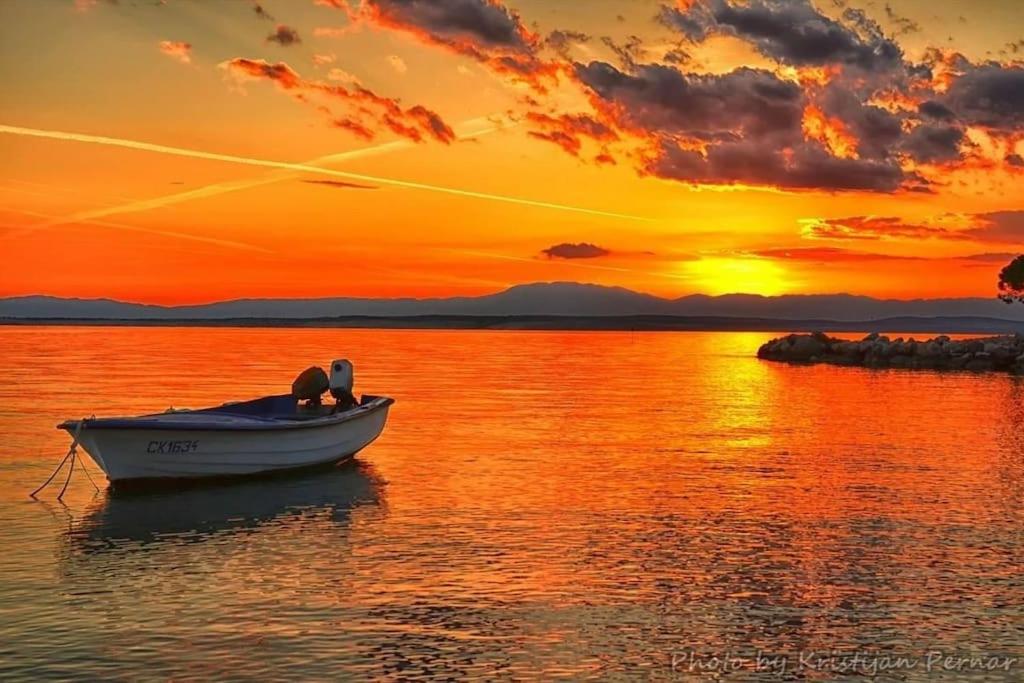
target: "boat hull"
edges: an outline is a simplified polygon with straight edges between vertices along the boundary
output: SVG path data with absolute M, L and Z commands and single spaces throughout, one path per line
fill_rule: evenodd
M 114 484 L 142 480 L 163 480 L 245 476 L 308 468 L 334 463 L 351 457 L 371 443 L 381 434 L 386 421 L 390 400 L 374 408 L 340 421 L 320 421 L 291 425 L 287 428 L 238 430 L 218 429 L 107 428 L 87 422 L 78 434 L 79 444 Z M 77 423 L 65 423 L 60 426 L 74 436 Z

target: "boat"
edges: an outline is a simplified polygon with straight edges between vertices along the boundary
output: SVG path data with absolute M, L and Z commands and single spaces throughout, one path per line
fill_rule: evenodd
M 349 360 L 334 360 L 330 377 L 319 367 L 308 368 L 292 383 L 292 392 L 198 409 L 176 410 L 131 417 L 97 417 L 65 421 L 56 426 L 73 436 L 72 452 L 79 444 L 115 486 L 133 483 L 256 475 L 335 464 L 350 459 L 382 434 L 393 398 L 366 394 L 357 400 L 351 392 L 353 371 Z M 336 403 L 324 404 L 320 396 L 329 390 Z

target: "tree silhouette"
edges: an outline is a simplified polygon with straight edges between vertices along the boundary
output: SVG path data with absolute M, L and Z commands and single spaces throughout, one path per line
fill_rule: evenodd
M 1016 301 L 1024 302 L 1024 254 L 1017 257 L 1002 269 L 999 274 L 998 287 L 1000 299 L 1007 303 L 1012 303 Z

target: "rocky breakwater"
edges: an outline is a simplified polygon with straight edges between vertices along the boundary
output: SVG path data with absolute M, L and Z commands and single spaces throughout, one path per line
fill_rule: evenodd
M 766 342 L 758 351 L 758 358 L 767 360 L 800 363 L 820 363 L 877 368 L 897 368 L 982 371 L 999 371 L 1024 374 L 1024 335 L 998 336 L 972 339 L 954 340 L 945 335 L 924 341 L 900 338 L 893 339 L 874 333 L 858 341 L 844 340 L 830 337 L 820 332 L 810 334 L 792 334 Z

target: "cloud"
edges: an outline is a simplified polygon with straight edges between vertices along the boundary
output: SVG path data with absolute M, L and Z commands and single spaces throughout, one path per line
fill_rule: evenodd
M 424 42 L 473 59 L 484 64 L 493 71 L 526 83 L 539 91 L 546 91 L 544 81 L 554 79 L 557 66 L 540 58 L 538 54 L 544 43 L 539 36 L 527 29 L 517 13 L 496 0 L 363 0 L 356 10 L 347 3 L 341 3 L 352 20 L 404 32 Z
M 928 193 L 947 182 L 952 171 L 994 167 L 971 128 L 984 128 L 998 152 L 998 166 L 1015 173 L 1024 164 L 1014 145 L 1024 132 L 1024 64 L 975 63 L 954 52 L 931 48 L 918 63 L 907 57 L 896 38 L 919 31 L 915 23 L 881 2 L 877 9 L 891 36 L 870 15 L 839 0 L 830 4 L 808 0 L 680 0 L 662 5 L 657 19 L 675 33 L 671 41 L 650 47 L 637 36 L 600 39 L 618 59 L 579 63 L 572 56 L 591 52 L 587 32 L 555 30 L 544 36 L 500 0 L 322 0 L 316 3 L 343 11 L 351 23 L 341 32 L 367 25 L 400 32 L 427 44 L 473 60 L 489 71 L 530 86 L 533 92 L 519 98 L 528 108 L 529 134 L 581 159 L 589 141 L 598 148 L 586 158 L 593 164 L 628 162 L 640 174 L 697 185 L 745 185 L 799 191 L 898 193 Z M 719 35 L 745 42 L 773 64 L 765 68 L 740 67 L 727 72 L 700 71 L 687 52 L 687 44 L 699 44 Z M 544 98 L 552 84 L 568 84 L 581 89 L 588 106 L 567 114 L 558 100 Z M 338 125 L 363 133 L 368 130 L 360 117 L 344 117 Z
M 1024 127 L 1024 67 L 1016 65 L 1010 66 L 991 63 L 980 66 L 968 65 L 963 73 L 954 79 L 941 102 L 965 124 L 1007 131 L 1018 131 Z
M 565 30 L 554 30 L 544 40 L 544 44 L 555 52 L 565 60 L 569 60 L 570 51 L 574 46 L 587 43 L 592 38 L 587 34 L 579 31 Z
M 360 85 L 360 80 L 354 75 L 340 68 L 335 67 L 330 69 L 327 73 L 327 77 L 329 80 L 356 85 Z
M 346 130 L 366 139 L 372 139 L 377 134 L 374 126 L 388 128 L 397 135 L 418 142 L 430 138 L 448 145 L 455 139 L 454 132 L 438 114 L 421 105 L 402 107 L 396 99 L 381 96 L 358 84 L 331 84 L 303 78 L 285 62 L 269 63 L 261 59 L 234 58 L 219 65 L 232 77 L 243 82 L 247 80 L 268 80 L 275 83 L 280 89 L 295 95 L 300 102 L 317 105 L 309 100 L 309 95 L 317 95 L 344 108 L 343 114 L 337 118 L 324 104 L 316 107 L 331 117 L 333 126 Z
M 729 35 L 748 41 L 763 55 L 784 64 L 796 66 L 814 66 L 841 64 L 870 72 L 886 71 L 898 68 L 902 63 L 902 51 L 895 42 L 883 36 L 879 27 L 858 11 L 848 9 L 843 16 L 853 27 L 834 20 L 821 13 L 807 0 L 695 0 L 682 6 L 663 6 L 659 15 L 661 23 L 680 32 L 692 42 L 699 43 L 714 35 Z
M 283 24 L 278 24 L 273 32 L 266 37 L 267 42 L 275 42 L 283 46 L 289 46 L 295 44 L 301 43 L 301 38 L 296 30 Z
M 396 55 L 388 55 L 387 60 L 391 67 L 399 74 L 405 74 L 408 70 L 407 64 L 405 62 L 402 58 Z
M 915 21 L 899 14 L 893 9 L 889 3 L 885 3 L 884 10 L 888 22 L 894 27 L 894 31 L 896 35 L 907 35 L 921 32 L 921 26 Z
M 316 37 L 322 37 L 335 38 L 342 37 L 352 30 L 347 27 L 315 27 L 312 34 Z
M 918 112 L 923 116 L 934 120 L 948 122 L 956 119 L 956 114 L 947 107 L 939 102 L 932 100 L 928 100 L 918 105 Z
M 609 255 L 611 252 L 604 248 L 591 243 L 579 242 L 581 243 L 563 243 L 557 244 L 542 250 L 541 253 L 547 256 L 547 258 L 570 259 L 584 259 L 597 258 Z
M 525 118 L 538 128 L 527 132 L 530 136 L 554 143 L 573 156 L 579 156 L 583 144 L 582 139 L 586 138 L 600 142 L 607 143 L 618 139 L 617 133 L 604 123 L 586 114 L 563 114 L 554 116 L 530 111 Z
M 976 226 L 964 232 L 968 238 L 977 241 L 1013 244 L 1024 244 L 1024 210 L 1010 210 L 984 213 L 974 215 Z
M 850 262 L 896 260 L 921 260 L 921 257 L 892 255 L 828 247 L 802 247 L 798 248 L 778 248 L 759 250 L 752 252 L 756 256 L 773 259 L 827 263 L 832 262 Z
M 261 4 L 257 2 L 254 2 L 252 7 L 255 14 L 259 18 L 264 20 L 273 21 L 273 16 L 269 14 Z
M 934 163 L 951 161 L 961 158 L 960 148 L 965 138 L 965 132 L 957 126 L 941 125 L 918 125 L 906 137 L 901 146 L 915 161 L 926 163 Z
M 633 68 L 644 56 L 643 40 L 639 37 L 635 35 L 630 35 L 623 43 L 619 44 L 611 38 L 607 36 L 601 38 L 602 43 L 618 56 L 621 67 L 629 69 Z
M 954 256 L 941 256 L 933 257 L 879 253 L 828 247 L 798 247 L 796 248 L 776 248 L 752 251 L 752 254 L 761 257 L 782 260 L 810 262 L 825 264 L 832 263 L 850 263 L 880 261 L 944 261 L 949 260 L 966 262 L 977 265 L 1006 264 L 1019 254 L 1011 252 L 988 252 Z
M 599 105 L 621 127 L 637 131 L 687 137 L 712 142 L 753 137 L 760 138 L 777 137 L 789 142 L 800 137 L 804 100 L 800 87 L 767 71 L 745 68 L 724 74 L 687 74 L 672 66 L 653 64 L 640 65 L 633 72 L 624 72 L 609 64 L 595 61 L 587 65 L 576 64 L 575 72 L 579 81 L 596 95 Z
M 741 68 L 725 74 L 687 74 L 673 66 L 653 64 L 638 65 L 628 73 L 604 62 L 592 62 L 588 65 L 576 65 L 576 77 L 593 93 L 592 101 L 608 123 L 646 141 L 648 149 L 640 171 L 654 176 L 691 183 L 763 185 L 794 189 L 858 190 L 893 192 L 911 179 L 893 159 L 837 156 L 820 141 L 805 139 L 803 123 L 808 102 L 800 85 L 764 70 Z M 873 119 L 865 115 L 863 126 L 881 129 L 879 114 Z
M 845 240 L 877 240 L 894 238 L 917 239 L 939 238 L 944 239 L 957 238 L 957 233 L 944 227 L 909 222 L 897 217 L 863 216 L 854 216 L 845 218 L 831 219 L 811 219 L 804 222 L 802 233 L 805 238 L 814 239 Z
M 83 12 L 90 10 L 100 4 L 100 0 L 74 0 L 73 4 L 76 11 Z M 118 0 L 104 0 L 105 4 L 112 5 L 117 5 L 119 4 Z
M 1024 210 L 1001 211 L 959 215 L 948 215 L 942 218 L 946 224 L 960 224 L 956 228 L 930 223 L 917 223 L 894 217 L 858 216 L 835 219 L 811 219 L 804 222 L 802 233 L 805 238 L 814 239 L 844 240 L 925 239 L 935 239 L 1000 244 L 1024 244 Z
M 163 40 L 157 45 L 162 53 L 182 63 L 187 64 L 191 64 L 191 44 L 180 41 L 173 41 Z
M 1016 252 L 987 252 L 956 257 L 957 260 L 970 261 L 985 264 L 995 263 L 1000 264 L 1005 264 L 1020 255 Z
M 336 188 L 373 190 L 380 188 L 375 186 L 336 180 L 306 179 L 302 179 L 301 182 L 311 184 L 321 185 Z
M 315 66 L 321 66 L 331 64 L 336 61 L 336 55 L 332 54 L 313 54 L 312 61 Z

